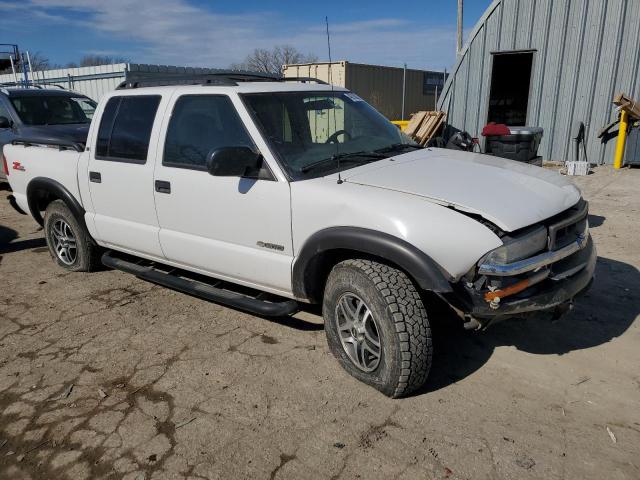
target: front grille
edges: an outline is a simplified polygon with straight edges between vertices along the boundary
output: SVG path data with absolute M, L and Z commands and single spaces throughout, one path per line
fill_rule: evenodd
M 580 200 L 575 206 L 531 228 L 545 228 L 547 236 L 546 244 L 543 249 L 532 255 L 506 264 L 489 260 L 480 262 L 478 273 L 487 276 L 489 281 L 495 286 L 521 279 L 523 274 L 526 278 L 529 274 L 547 270 L 551 278 L 566 271 L 566 266 L 570 265 L 570 269 L 575 269 L 575 263 L 563 261 L 574 257 L 588 244 L 588 227 L 587 223 L 588 205 L 584 200 Z M 522 234 L 511 238 L 509 242 L 525 242 L 526 237 Z M 554 265 L 559 267 L 554 269 Z
M 573 242 L 586 231 L 586 227 L 588 212 L 588 203 L 582 199 L 575 206 L 553 217 L 545 223 L 548 229 L 548 249 L 553 251 L 564 247 Z
M 537 310 L 547 306 L 553 306 L 571 297 L 586 286 L 593 273 L 595 262 L 595 248 L 588 232 L 588 203 L 581 199 L 576 205 L 547 220 L 526 229 L 507 239 L 505 245 L 509 246 L 511 242 L 521 242 L 514 247 L 514 258 L 518 258 L 516 249 L 521 248 L 526 258 L 505 263 L 493 259 L 489 255 L 479 262 L 479 267 L 472 282 L 467 282 L 464 286 L 466 292 L 478 312 L 509 312 Z M 541 231 L 543 226 L 546 230 L 540 232 L 536 242 L 527 244 L 531 229 Z M 524 253 L 538 250 L 533 255 Z M 502 257 L 509 257 L 505 252 L 501 252 Z M 500 258 L 500 254 L 493 257 Z

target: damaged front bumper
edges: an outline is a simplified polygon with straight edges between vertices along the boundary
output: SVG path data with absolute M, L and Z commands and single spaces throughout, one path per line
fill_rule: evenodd
M 538 279 L 530 286 L 517 294 L 493 301 L 487 300 L 487 293 L 476 290 L 473 286 L 462 282 L 454 286 L 454 292 L 448 300 L 450 304 L 463 313 L 469 328 L 485 328 L 491 324 L 511 317 L 524 316 L 533 312 L 551 312 L 557 315 L 563 313 L 569 309 L 575 297 L 587 290 L 593 280 L 597 257 L 596 249 L 590 235 L 587 233 L 584 244 L 571 256 L 556 263 L 540 269 L 528 278 L 533 278 L 538 274 Z

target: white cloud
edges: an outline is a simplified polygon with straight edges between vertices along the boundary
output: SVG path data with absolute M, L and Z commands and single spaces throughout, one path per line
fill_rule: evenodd
M 51 21 L 58 21 L 62 18 L 72 19 L 77 25 L 93 29 L 107 39 L 105 49 L 111 49 L 108 43 L 109 36 L 130 42 L 131 50 L 118 52 L 136 62 L 184 65 L 225 67 L 234 62 L 240 61 L 256 47 L 267 48 L 279 44 L 290 44 L 307 53 L 313 53 L 322 59 L 327 57 L 324 19 L 318 19 L 318 25 L 309 27 L 268 11 L 242 15 L 219 14 L 190 4 L 185 0 L 160 0 L 137 2 L 122 0 L 30 0 L 29 8 L 44 20 L 51 15 Z M 399 66 L 404 62 L 415 68 L 448 68 L 455 59 L 455 31 L 453 26 L 438 28 L 427 28 L 415 22 L 391 18 L 373 20 L 350 22 L 335 22 L 330 25 L 333 59 L 365 63 L 374 63 Z M 16 5 L 11 2 L 0 2 L 7 5 Z

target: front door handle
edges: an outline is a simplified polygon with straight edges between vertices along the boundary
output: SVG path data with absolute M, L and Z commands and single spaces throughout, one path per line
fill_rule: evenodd
M 172 193 L 171 192 L 171 187 L 170 182 L 161 180 L 156 180 L 155 183 L 155 188 L 156 192 L 168 194 Z
M 101 183 L 101 176 L 100 172 L 89 171 L 89 181 L 95 183 Z

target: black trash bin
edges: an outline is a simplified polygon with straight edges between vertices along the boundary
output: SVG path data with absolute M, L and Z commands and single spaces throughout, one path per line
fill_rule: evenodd
M 510 135 L 486 135 L 486 153 L 496 156 L 513 160 L 530 163 L 536 159 L 539 145 L 543 135 L 543 128 L 539 127 L 515 127 L 509 126 Z
M 637 122 L 632 128 L 628 135 L 625 151 L 624 160 L 624 164 L 627 165 L 640 166 L 640 122 Z

